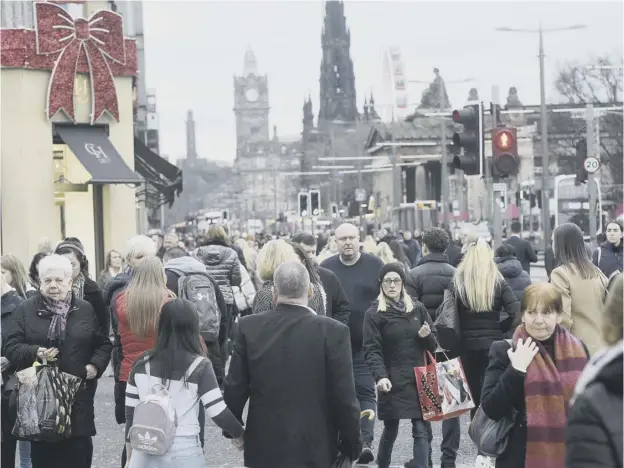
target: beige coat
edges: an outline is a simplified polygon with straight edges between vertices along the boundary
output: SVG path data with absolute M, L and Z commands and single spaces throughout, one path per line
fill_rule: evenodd
M 604 275 L 593 279 L 583 279 L 569 268 L 564 266 L 559 266 L 552 271 L 551 278 L 551 283 L 559 289 L 562 295 L 563 309 L 563 318 L 562 325 L 585 343 L 591 355 L 593 355 L 604 346 L 602 335 L 603 317 L 603 301 L 606 293 L 607 281 Z

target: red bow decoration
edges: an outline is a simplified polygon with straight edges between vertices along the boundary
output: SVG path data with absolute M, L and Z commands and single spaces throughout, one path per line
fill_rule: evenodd
M 47 96 L 47 115 L 49 119 L 61 109 L 75 122 L 74 105 L 74 82 L 79 60 L 83 50 L 88 65 L 91 85 L 91 111 L 90 120 L 93 125 L 106 111 L 119 122 L 119 108 L 114 80 L 107 59 L 121 64 L 125 64 L 125 46 L 122 17 L 115 12 L 104 10 L 96 12 L 88 19 L 73 19 L 63 8 L 51 3 L 36 3 L 35 8 L 36 42 L 37 53 L 41 55 L 60 53 L 57 58 L 50 79 Z

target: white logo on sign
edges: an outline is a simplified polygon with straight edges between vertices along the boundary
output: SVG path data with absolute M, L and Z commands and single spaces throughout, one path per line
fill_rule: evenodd
M 587 173 L 592 174 L 598 171 L 600 167 L 600 162 L 597 158 L 593 157 L 589 157 L 584 160 L 584 167 Z
M 92 155 L 96 157 L 98 161 L 102 164 L 106 164 L 110 162 L 110 158 L 109 157 L 102 148 L 101 146 L 96 145 L 92 143 L 85 143 L 84 147 L 87 152 Z

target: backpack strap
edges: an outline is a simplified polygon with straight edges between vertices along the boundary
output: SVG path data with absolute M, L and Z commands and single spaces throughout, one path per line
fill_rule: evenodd
M 187 370 L 184 376 L 184 380 L 187 381 L 198 366 L 204 359 L 204 357 L 200 356 L 199 356 L 195 358 L 195 359 L 191 364 Z

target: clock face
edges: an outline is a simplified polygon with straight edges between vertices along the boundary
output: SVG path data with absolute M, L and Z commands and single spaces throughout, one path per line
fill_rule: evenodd
M 254 88 L 250 88 L 246 90 L 245 95 L 246 99 L 251 102 L 254 102 L 258 100 L 259 96 L 259 95 L 258 91 Z

